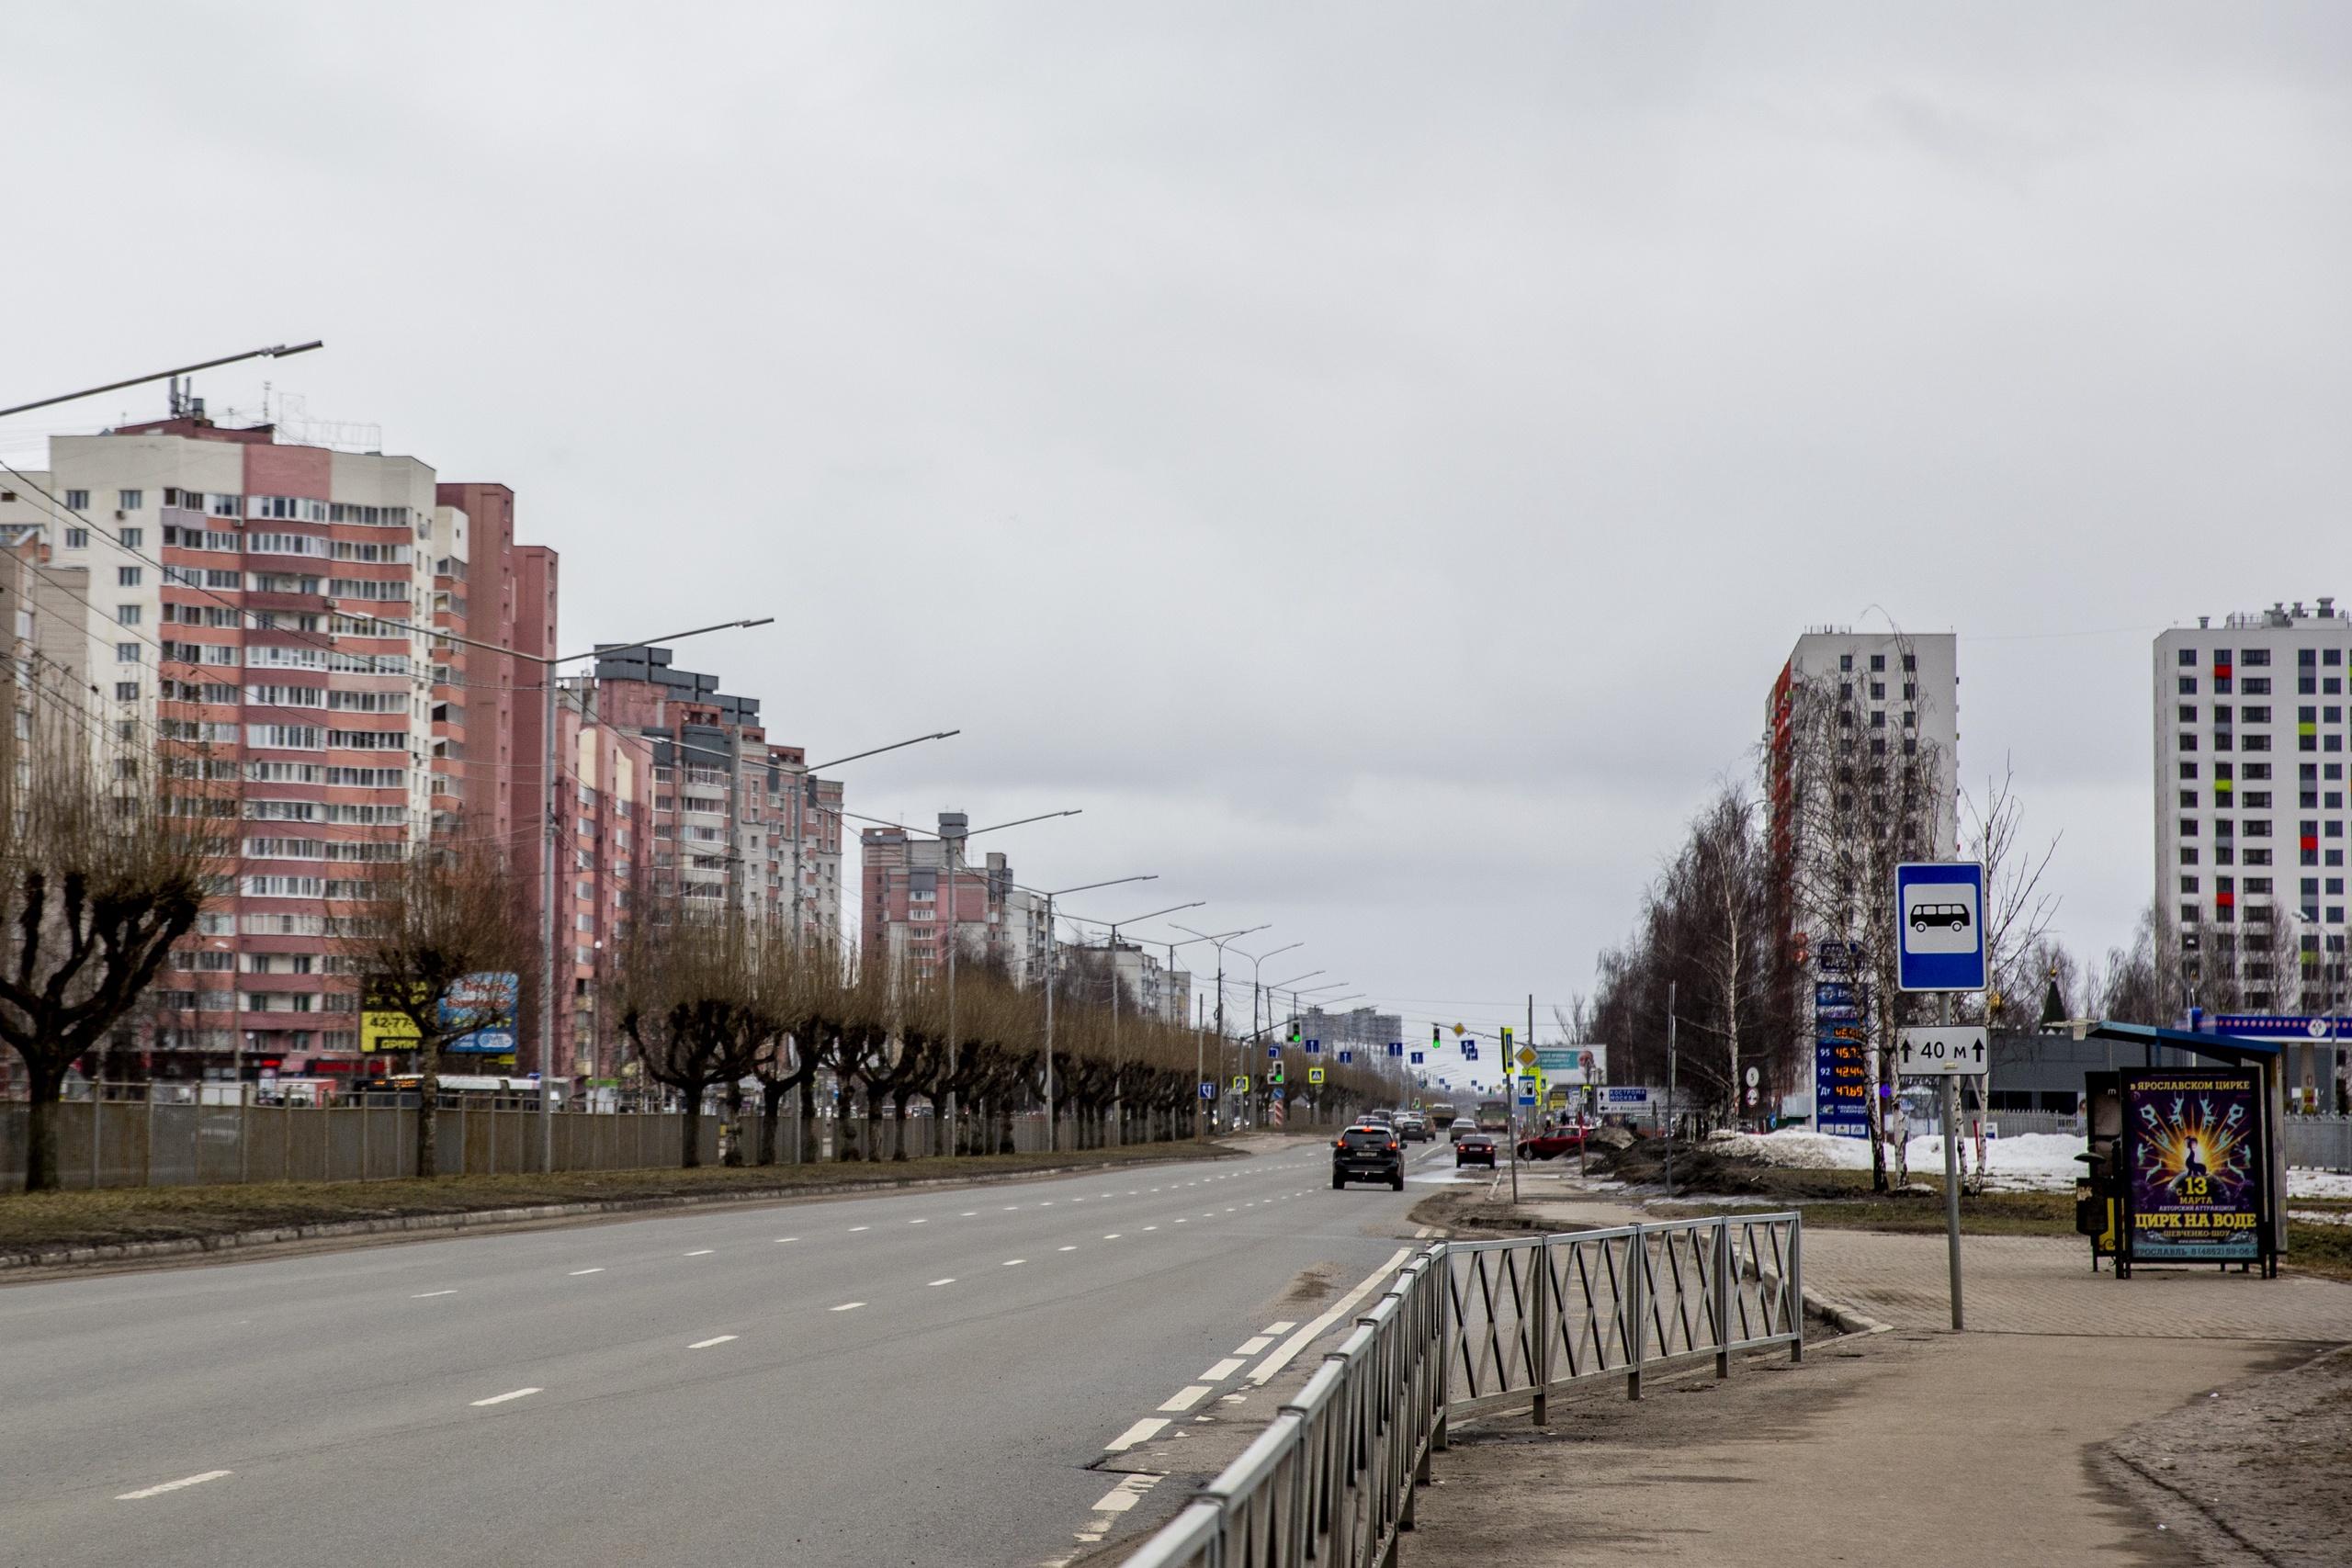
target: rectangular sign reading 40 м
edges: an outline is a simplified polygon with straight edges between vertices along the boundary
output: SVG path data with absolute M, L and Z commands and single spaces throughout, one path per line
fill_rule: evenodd
M 1983 991 L 1987 985 L 1984 911 L 1984 870 L 1975 863 L 1903 863 L 1896 867 L 1894 893 L 1897 928 L 1899 988 L 1907 992 Z

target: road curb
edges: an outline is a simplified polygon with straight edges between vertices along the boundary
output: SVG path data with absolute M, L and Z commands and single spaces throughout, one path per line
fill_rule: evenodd
M 973 1176 L 913 1178 L 893 1181 L 837 1182 L 707 1194 L 686 1194 L 535 1205 L 447 1213 L 418 1214 L 261 1228 L 210 1235 L 59 1247 L 0 1255 L 0 1278 L 32 1270 L 193 1257 L 303 1242 L 413 1233 L 453 1233 L 565 1219 L 864 1194 L 881 1195 L 928 1189 L 984 1187 L 1090 1172 L 1192 1161 L 1162 1156 L 1101 1164 L 1061 1166 Z

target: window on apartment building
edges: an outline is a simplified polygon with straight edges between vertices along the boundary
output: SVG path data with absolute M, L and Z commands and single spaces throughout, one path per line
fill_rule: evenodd
M 2179 852 L 2179 862 L 2183 866 L 2199 864 L 2199 851 L 2195 847 L 2182 847 Z
M 2243 750 L 2253 752 L 2266 752 L 2271 750 L 2271 737 L 2264 733 L 2250 733 L 2242 738 Z
M 2258 667 L 2268 666 L 2271 662 L 2271 651 L 2266 648 L 2249 648 L 2242 650 L 2239 664 L 2248 667 Z
M 2245 809 L 2268 809 L 2272 803 L 2272 795 L 2266 791 L 2250 791 L 2242 797 L 2241 803 Z
M 2252 695 L 2268 695 L 2272 687 L 2269 679 L 2266 677 L 2247 677 L 2241 680 L 2240 686 L 2242 694 Z
M 2185 789 L 2178 792 L 2178 804 L 2181 809 L 2193 809 L 2198 804 L 2197 791 Z M 2217 804 L 2227 804 L 2227 795 L 2217 792 Z
M 141 692 L 140 683 L 135 681 L 115 682 L 115 698 L 119 701 L 137 701 Z
M 2177 679 L 2177 690 L 2180 694 L 2192 695 L 2198 692 L 2198 678 L 2191 676 L 2182 676 Z
M 1883 654 L 1875 654 L 1870 657 L 1870 670 L 1873 672 L 1883 672 L 1886 668 L 1886 657 Z
M 136 604 L 123 604 L 118 606 L 117 618 L 119 625 L 132 626 L 140 625 L 142 619 L 142 606 Z
M 143 548 L 143 528 L 133 526 L 126 526 L 119 531 L 119 543 L 126 548 L 135 550 Z
M 1870 683 L 1870 696 L 1874 701 L 1883 700 L 1887 692 L 1884 682 L 1874 681 Z
M 133 587 L 141 585 L 143 569 L 133 566 L 126 566 L 118 568 L 118 586 Z
M 2246 705 L 2240 709 L 2240 716 L 2243 722 L 2250 724 L 2270 723 L 2271 715 L 2269 707 L 2266 705 Z
M 68 549 L 83 549 L 88 547 L 90 537 L 90 531 L 85 527 L 69 527 L 63 530 L 63 538 L 64 547 Z
M 2299 677 L 2297 685 L 2298 694 L 2315 694 L 2317 690 L 2316 677 L 2306 674 Z
M 1839 669 L 1841 672 L 1848 672 L 1852 671 L 1854 667 L 1853 656 L 1849 653 L 1839 655 Z
M 1886 714 L 1882 710 L 1872 712 L 1870 716 L 1871 728 L 1885 728 Z
M 2199 832 L 2199 819 L 2191 818 L 2183 818 L 2178 820 L 2178 836 L 2185 839 L 2198 837 Z
M 2179 777 L 2183 779 L 2193 780 L 2199 777 L 2199 763 L 2191 761 L 2182 761 L 2177 765 Z
M 115 645 L 115 655 L 117 663 L 129 663 L 133 664 L 141 662 L 141 644 L 135 642 L 125 642 Z
M 2193 732 L 2181 732 L 2177 737 L 2177 750 L 2183 752 L 2193 752 L 2199 749 L 2199 737 Z
M 89 491 L 85 489 L 69 489 L 64 491 L 64 504 L 70 510 L 77 512 L 85 511 L 89 508 Z

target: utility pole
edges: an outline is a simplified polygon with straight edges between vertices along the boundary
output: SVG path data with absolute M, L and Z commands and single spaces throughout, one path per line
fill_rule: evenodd
M 1668 1009 L 1668 1080 L 1667 1102 L 1667 1134 L 1665 1157 L 1665 1176 L 1666 1194 L 1670 1200 L 1673 1195 L 1672 1159 L 1676 1132 L 1675 1105 L 1678 1058 L 1677 1050 L 1676 983 L 1669 980 Z

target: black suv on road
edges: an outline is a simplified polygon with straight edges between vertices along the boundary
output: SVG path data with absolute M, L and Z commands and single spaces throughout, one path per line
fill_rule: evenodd
M 1402 1148 L 1396 1133 L 1387 1125 L 1367 1122 L 1349 1126 L 1335 1142 L 1332 1170 L 1332 1189 L 1340 1190 L 1351 1180 L 1384 1182 L 1401 1192 L 1405 1185 Z

